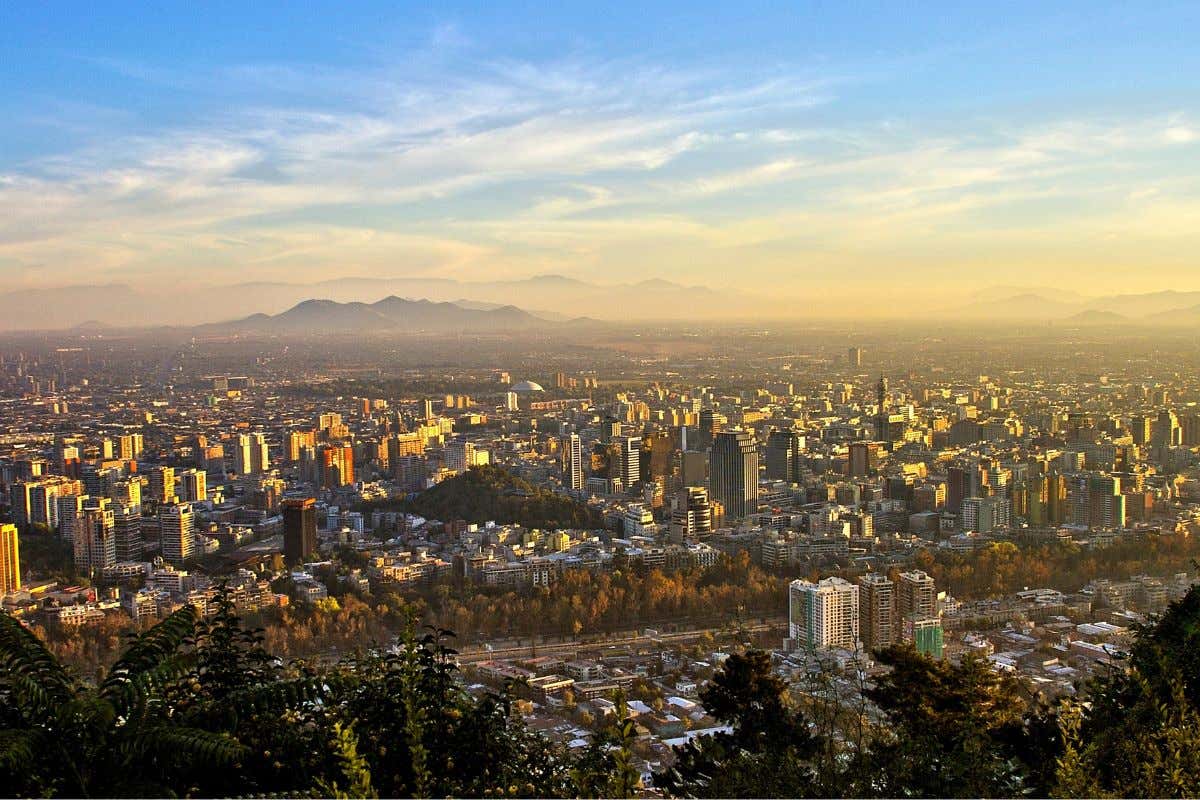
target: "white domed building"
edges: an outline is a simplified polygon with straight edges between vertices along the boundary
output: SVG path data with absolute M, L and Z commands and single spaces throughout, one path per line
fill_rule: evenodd
M 538 383 L 530 381 L 522 381 L 510 387 L 512 391 L 520 395 L 527 395 L 539 393 L 544 393 L 544 388 Z

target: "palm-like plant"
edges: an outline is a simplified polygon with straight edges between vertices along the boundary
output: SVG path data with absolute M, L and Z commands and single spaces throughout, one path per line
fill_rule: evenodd
M 185 606 L 134 639 L 100 685 L 85 685 L 69 673 L 33 634 L 12 617 L 0 613 L 0 787 L 14 796 L 42 796 L 52 794 L 80 797 L 177 794 L 187 792 L 191 778 L 205 769 L 237 763 L 244 748 L 229 736 L 179 724 L 166 690 L 190 671 L 196 654 L 189 645 L 198 620 L 194 609 Z

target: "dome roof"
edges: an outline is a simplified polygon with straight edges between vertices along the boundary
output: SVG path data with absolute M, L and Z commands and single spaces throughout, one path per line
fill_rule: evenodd
M 544 388 L 537 383 L 530 381 L 522 381 L 512 386 L 511 390 L 515 392 L 543 392 Z

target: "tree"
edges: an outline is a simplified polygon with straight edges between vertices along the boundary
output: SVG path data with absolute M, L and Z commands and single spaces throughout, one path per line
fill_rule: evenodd
M 787 684 L 774 675 L 768 653 L 754 650 L 730 656 L 701 694 L 702 702 L 709 713 L 732 728 L 732 732 L 702 736 L 674 749 L 675 765 L 654 775 L 655 786 L 674 796 L 717 797 L 789 797 L 822 796 L 827 794 L 820 785 L 813 760 L 822 746 L 810 733 L 804 716 L 787 703 Z
M 1200 778 L 1200 589 L 1192 588 L 1184 598 L 1172 604 L 1155 624 L 1139 628 L 1127 658 L 1119 660 L 1111 672 L 1094 680 L 1085 688 L 1086 704 L 1069 704 L 1060 715 L 1064 748 L 1060 759 L 1055 793 L 1061 796 L 1093 795 L 1181 797 L 1195 796 Z
M 181 647 L 196 628 L 196 614 L 186 606 L 136 638 L 98 686 L 85 686 L 70 676 L 35 636 L 12 617 L 0 613 L 0 786 L 15 795 L 110 796 L 165 795 L 185 792 L 203 770 L 233 769 L 246 750 L 229 736 L 192 727 L 171 718 L 169 705 L 163 702 L 164 689 L 187 672 L 193 660 Z
M 1019 795 L 1025 787 L 1023 767 L 1012 746 L 1023 730 L 1025 704 L 1015 678 L 995 672 L 986 660 L 969 654 L 958 664 L 928 658 L 907 645 L 885 648 L 876 654 L 879 661 L 892 668 L 865 693 L 887 719 L 881 734 L 872 744 L 868 759 L 878 792 L 884 796 L 953 797 L 994 797 Z

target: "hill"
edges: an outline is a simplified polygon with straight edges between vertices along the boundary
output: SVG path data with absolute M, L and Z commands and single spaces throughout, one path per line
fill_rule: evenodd
M 534 486 L 499 467 L 489 465 L 473 468 L 464 473 L 441 482 L 403 505 L 403 509 L 427 518 L 445 521 L 462 520 L 473 523 L 492 521 L 503 524 L 517 524 L 530 528 L 586 528 L 601 527 L 603 523 L 599 514 L 581 503 Z

